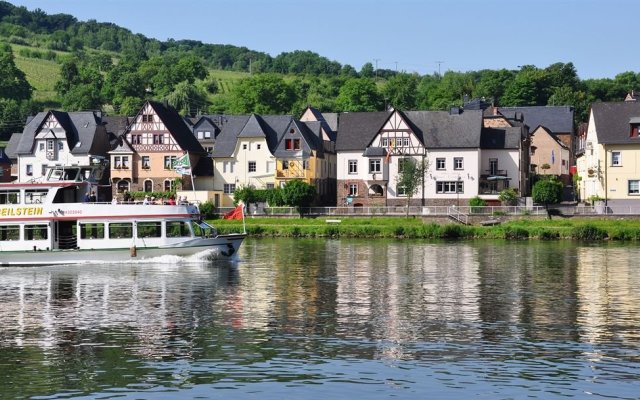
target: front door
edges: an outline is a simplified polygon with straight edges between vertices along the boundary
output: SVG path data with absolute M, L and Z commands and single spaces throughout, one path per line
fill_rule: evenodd
M 54 248 L 61 249 L 75 249 L 77 246 L 77 220 L 71 220 L 69 221 L 55 221 L 54 226 Z

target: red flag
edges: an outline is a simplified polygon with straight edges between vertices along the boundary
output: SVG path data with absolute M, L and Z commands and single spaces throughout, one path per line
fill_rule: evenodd
M 225 214 L 224 213 L 223 219 L 243 219 L 243 214 L 244 208 L 243 204 L 240 204 L 231 211 Z

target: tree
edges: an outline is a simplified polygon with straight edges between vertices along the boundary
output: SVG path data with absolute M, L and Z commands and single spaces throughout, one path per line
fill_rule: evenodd
M 386 102 L 395 108 L 402 110 L 415 110 L 417 102 L 416 97 L 418 82 L 418 76 L 414 74 L 409 74 L 401 73 L 390 78 L 387 82 L 382 91 Z
M 406 198 L 406 216 L 409 217 L 409 207 L 413 196 L 417 193 L 419 188 L 424 184 L 424 175 L 428 168 L 429 162 L 425 157 L 419 162 L 412 158 L 400 158 L 398 162 L 398 174 L 396 177 L 396 185 L 398 193 L 402 190 Z
M 283 189 L 283 197 L 285 204 L 296 207 L 301 217 L 303 216 L 303 208 L 311 205 L 316 195 L 316 191 L 315 187 L 299 179 L 295 179 L 288 182 Z
M 362 66 L 360 73 L 361 76 L 366 78 L 370 78 L 374 77 L 375 73 L 374 67 L 373 67 L 372 63 L 368 62 Z
M 563 184 L 556 176 L 550 176 L 539 180 L 534 185 L 532 191 L 532 197 L 534 202 L 543 204 L 547 212 L 548 218 L 551 219 L 551 214 L 549 208 L 549 204 L 556 204 L 560 202 L 562 198 Z
M 282 114 L 291 112 L 292 107 L 296 100 L 295 94 L 293 90 L 284 80 L 280 75 L 272 74 L 258 74 L 241 80 L 232 90 L 229 102 L 229 108 L 228 112 L 239 114 L 249 113 L 268 114 Z
M 365 112 L 380 111 L 383 106 L 383 99 L 377 88 L 376 84 L 372 79 L 366 78 L 352 78 L 347 80 L 341 88 L 336 99 L 336 108 L 344 112 Z
M 11 99 L 20 101 L 30 99 L 33 90 L 31 86 L 27 81 L 24 72 L 17 68 L 12 50 L 9 45 L 0 45 L 0 75 L 0 98 L 5 99 Z
M 193 84 L 186 81 L 184 81 L 177 84 L 174 89 L 166 98 L 170 105 L 172 105 L 180 114 L 184 115 L 195 116 L 200 111 L 207 109 L 207 101 L 206 94 L 203 92 Z

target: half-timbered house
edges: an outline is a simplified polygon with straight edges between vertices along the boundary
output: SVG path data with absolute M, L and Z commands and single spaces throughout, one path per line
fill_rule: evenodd
M 178 173 L 173 167 L 174 162 L 186 153 L 190 157 L 191 173 L 205 182 L 211 179 L 212 168 L 210 160 L 206 157 L 206 153 L 175 109 L 169 105 L 152 101 L 147 101 L 122 134 L 117 147 L 110 152 L 111 176 L 114 192 L 121 193 L 125 191 L 165 192 L 177 189 L 176 185 L 180 184 L 181 188 L 187 190 L 193 189 L 190 176 Z

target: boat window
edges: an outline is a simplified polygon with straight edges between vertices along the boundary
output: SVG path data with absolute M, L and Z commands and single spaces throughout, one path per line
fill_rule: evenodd
M 19 204 L 20 202 L 19 190 L 2 190 L 4 191 L 0 191 L 0 204 Z
M 49 238 L 47 232 L 48 225 L 44 224 L 40 224 L 36 225 L 24 225 L 25 240 L 41 240 Z
M 64 180 L 71 181 L 76 181 L 77 179 L 78 174 L 78 170 L 77 168 L 74 168 L 70 169 L 66 169 L 64 172 Z
M 191 235 L 189 227 L 189 224 L 184 221 L 168 221 L 166 224 L 166 237 L 190 237 Z
M 109 223 L 109 237 L 113 239 L 124 238 L 133 238 L 133 223 Z
M 35 204 L 44 203 L 45 198 L 48 192 L 48 189 L 34 189 L 30 190 L 25 190 L 25 204 Z
M 49 175 L 48 180 L 51 181 L 57 181 L 62 180 L 64 175 L 64 171 L 59 169 L 51 169 Z
M 19 240 L 19 233 L 20 229 L 18 225 L 10 225 L 6 226 L 0 226 L 0 241 L 8 241 Z
M 104 239 L 105 235 L 104 223 L 80 223 L 80 233 L 81 239 Z
M 147 222 L 138 222 L 137 227 L 137 234 L 138 238 L 161 237 L 161 221 L 149 221 Z

